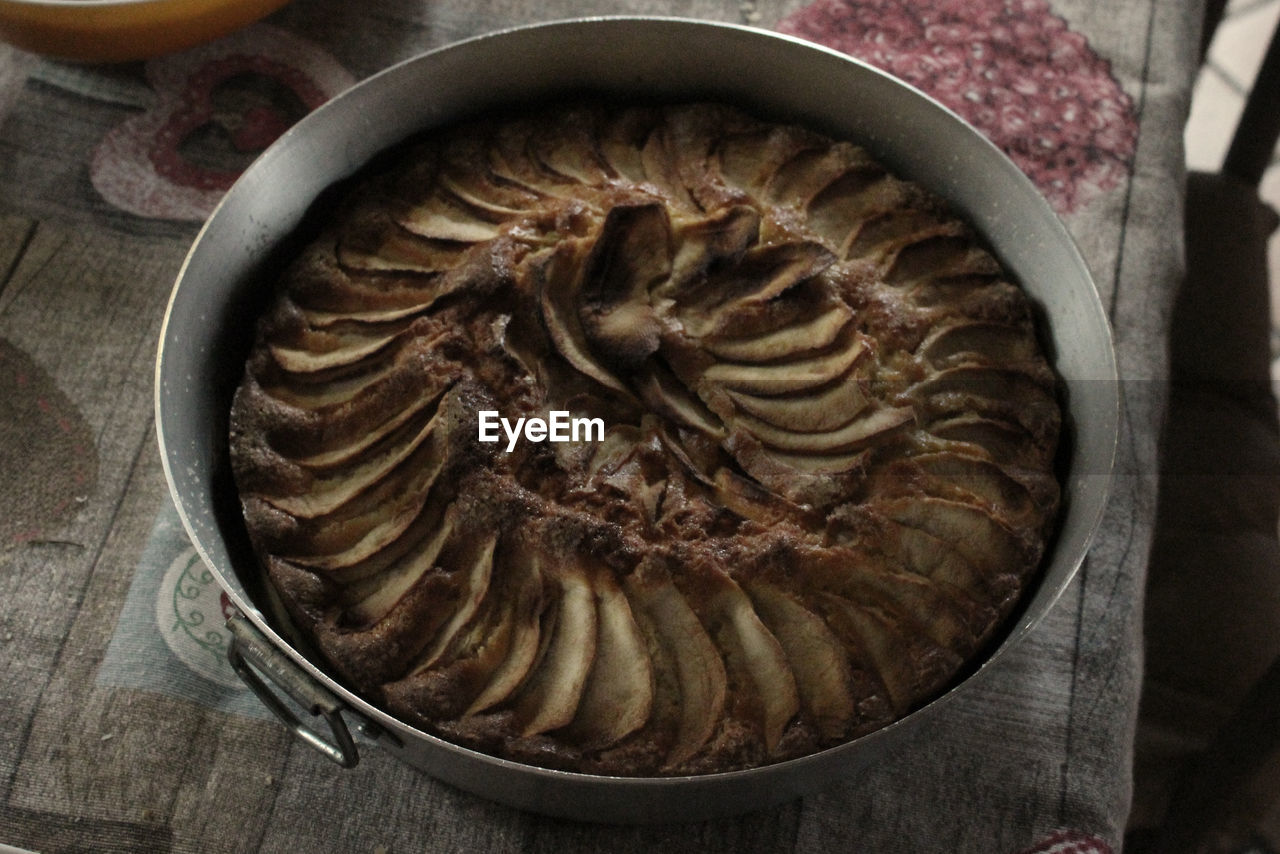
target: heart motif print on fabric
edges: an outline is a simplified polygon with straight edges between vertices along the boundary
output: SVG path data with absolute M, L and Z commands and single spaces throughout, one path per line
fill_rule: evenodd
M 1020 852 L 1020 854 L 1113 854 L 1113 849 L 1107 842 L 1095 836 L 1074 830 L 1059 830 L 1035 845 Z
M 321 48 L 270 25 L 257 25 L 226 39 L 193 50 L 147 62 L 146 76 L 157 97 L 153 107 L 123 122 L 107 134 L 94 151 L 89 171 L 93 186 L 106 201 L 123 210 L 147 218 L 202 221 L 248 164 L 297 120 L 355 82 L 353 77 Z
M 777 30 L 835 48 L 889 72 L 929 94 L 982 131 L 1031 178 L 1059 214 L 1071 213 L 1098 195 L 1119 185 L 1130 173 L 1138 132 L 1132 101 L 1111 75 L 1109 62 L 1095 54 L 1085 38 L 1052 12 L 1047 0 L 817 0 L 781 21 Z

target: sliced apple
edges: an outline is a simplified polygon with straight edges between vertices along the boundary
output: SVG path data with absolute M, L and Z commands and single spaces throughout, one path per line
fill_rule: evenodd
M 727 678 L 723 661 L 703 626 L 682 595 L 671 582 L 652 579 L 638 580 L 634 574 L 628 577 L 625 588 L 631 603 L 645 612 L 666 652 L 674 662 L 680 695 L 679 722 L 674 742 L 665 759 L 667 767 L 677 766 L 691 758 L 707 743 L 722 717 L 726 697 Z
M 282 369 L 294 373 L 315 373 L 352 365 L 381 351 L 399 337 L 400 330 L 387 334 L 371 336 L 353 334 L 331 335 L 333 348 L 324 350 L 296 348 L 273 344 L 268 347 L 275 361 Z
M 466 573 L 465 591 L 454 613 L 435 638 L 417 664 L 418 670 L 425 670 L 435 665 L 467 624 L 474 618 L 489 590 L 492 574 L 494 549 L 497 541 L 496 533 L 479 540 L 478 548 L 458 550 L 467 553 L 455 556 L 465 563 L 452 570 Z
M 650 301 L 650 288 L 669 277 L 671 269 L 670 231 L 665 208 L 656 202 L 632 205 L 617 205 L 611 208 L 585 261 L 581 282 L 579 317 L 587 337 L 614 363 L 635 366 L 658 349 L 661 328 Z
M 828 388 L 805 394 L 764 397 L 729 390 L 728 395 L 738 409 L 780 430 L 792 433 L 827 433 L 849 424 L 865 410 L 870 402 L 855 379 L 847 376 L 838 379 Z
M 930 642 L 904 635 L 894 616 L 878 607 L 858 604 L 837 595 L 823 592 L 816 595 L 832 628 L 838 627 L 848 642 L 853 642 L 871 665 L 885 686 L 895 714 L 900 717 L 943 684 L 953 671 L 958 661 Z
M 1030 330 L 1021 326 L 990 322 L 965 320 L 938 329 L 923 341 L 918 351 L 920 355 L 936 367 L 941 368 L 975 361 L 999 364 L 1006 364 L 1030 361 L 1038 357 L 1035 339 Z
M 608 571 L 600 571 L 593 576 L 599 619 L 595 657 L 569 732 L 575 741 L 591 749 L 597 749 L 613 745 L 645 725 L 651 715 L 654 696 L 654 676 L 645 640 L 632 614 L 631 607 L 624 593 Z
M 793 597 L 772 584 L 757 581 L 744 584 L 760 618 L 781 646 L 794 677 L 801 702 L 812 717 L 824 738 L 833 739 L 847 735 L 855 716 L 852 673 L 844 649 L 822 620 Z
M 537 127 L 535 123 L 528 121 L 512 121 L 501 124 L 491 138 L 492 143 L 489 147 L 491 171 L 506 183 L 513 183 L 539 195 L 557 197 L 563 196 L 578 187 L 578 182 L 545 168 L 539 160 L 531 155 L 530 146 Z
M 453 531 L 454 519 L 452 512 L 445 512 L 438 528 L 423 543 L 418 549 L 380 575 L 354 583 L 344 591 L 343 597 L 350 605 L 350 610 L 364 622 L 375 622 L 391 610 L 400 599 L 427 573 L 435 567 L 437 559 Z
M 465 205 L 483 213 L 494 220 L 505 219 L 521 215 L 536 201 L 537 197 L 531 194 L 519 193 L 512 191 L 497 193 L 493 185 L 481 180 L 473 180 L 469 185 L 460 180 L 458 174 L 451 171 L 442 174 L 439 180 L 441 189 L 454 196 Z
M 730 205 L 708 214 L 683 212 L 673 212 L 670 224 L 674 251 L 669 280 L 654 288 L 654 300 L 675 300 L 682 291 L 699 283 L 711 267 L 720 264 L 733 265 L 759 237 L 760 213 L 748 205 Z
M 1025 572 L 1034 563 L 1035 551 L 1029 544 L 986 512 L 972 505 L 925 496 L 908 499 L 895 499 L 874 502 L 875 509 L 900 523 L 926 531 L 951 546 L 972 563 L 990 572 Z
M 719 419 L 673 375 L 661 363 L 651 362 L 645 366 L 636 378 L 636 393 L 653 411 L 683 426 L 716 438 L 722 438 L 726 432 Z
M 601 126 L 596 141 L 600 157 L 614 175 L 626 183 L 642 183 L 647 179 L 641 154 L 645 141 L 654 127 L 658 114 L 653 110 L 636 109 L 619 112 L 609 116 Z
M 946 369 L 913 386 L 910 393 L 932 419 L 944 414 L 973 413 L 1021 425 L 1033 436 L 1042 436 L 1049 442 L 1056 436 L 1060 414 L 1047 378 L 1014 369 L 1000 369 L 983 366 L 964 366 Z
M 767 362 L 825 348 L 834 342 L 852 318 L 852 312 L 843 304 L 838 303 L 806 320 L 752 338 L 732 338 L 727 335 L 706 337 L 701 343 L 707 350 L 721 359 L 734 362 L 756 363 Z
M 355 499 L 341 505 L 333 512 L 304 520 L 311 532 L 311 553 L 289 557 L 293 562 L 316 569 L 335 570 L 351 567 L 367 559 L 396 541 L 417 519 L 435 481 L 445 464 L 447 439 L 442 430 L 431 430 L 428 439 L 395 472 L 395 477 L 385 477 Z
M 960 443 L 967 451 L 984 453 L 990 457 L 1018 467 L 1043 468 L 1048 462 L 1051 455 L 1049 449 L 1036 442 L 1028 432 L 1019 425 L 973 413 L 932 419 L 928 425 L 929 431 L 938 438 L 950 442 Z
M 838 142 L 824 149 L 817 149 L 801 152 L 778 168 L 770 178 L 764 189 L 764 194 L 774 202 L 804 208 L 827 187 L 851 170 L 863 168 L 873 163 L 865 151 L 846 142 Z
M 845 251 L 845 258 L 857 258 L 879 264 L 891 259 L 899 249 L 932 234 L 953 232 L 957 226 L 950 225 L 934 210 L 892 207 L 884 210 L 877 211 L 863 219 L 849 237 Z
M 529 736 L 564 727 L 573 720 L 596 653 L 598 619 L 595 596 L 591 583 L 582 570 L 575 565 L 558 566 L 554 573 L 557 583 L 554 627 L 542 655 L 524 681 L 513 703 L 521 734 Z
M 1004 469 L 992 462 L 971 456 L 945 452 L 916 456 L 910 461 L 941 484 L 966 493 L 998 514 L 1004 519 L 1020 525 L 1031 521 L 1037 511 L 1037 504 L 1027 487 L 1007 474 Z M 938 497 L 948 497 L 939 492 Z
M 745 251 L 736 264 L 722 270 L 710 270 L 705 279 L 694 279 L 672 295 L 677 304 L 679 320 L 687 333 L 697 339 L 730 329 L 734 312 L 765 304 L 826 269 L 835 259 L 821 244 L 810 242 L 789 242 L 753 246 Z
M 917 575 L 894 571 L 890 566 L 880 566 L 863 562 L 847 566 L 842 578 L 834 581 L 834 586 L 840 594 L 861 602 L 891 602 L 898 612 L 912 620 L 915 630 L 926 635 L 945 650 L 968 652 L 976 642 L 976 637 L 963 612 L 929 580 Z
M 808 358 L 783 363 L 749 364 L 722 362 L 710 366 L 703 375 L 703 381 L 722 386 L 729 390 L 758 395 L 781 395 L 813 389 L 831 382 L 844 375 L 849 369 L 866 351 L 866 345 L 860 336 L 850 333 L 842 336 L 829 352 Z
M 418 416 L 424 416 L 424 410 L 433 409 L 450 385 L 443 385 L 433 393 L 425 393 L 404 402 L 391 417 L 377 426 L 358 435 L 351 442 L 295 459 L 298 464 L 315 469 L 325 469 L 346 464 L 366 450 Z
M 828 184 L 811 199 L 807 207 L 807 225 L 840 257 L 845 257 L 849 243 L 859 224 L 869 216 L 895 206 L 904 195 L 903 184 L 892 178 L 879 165 L 868 165 L 862 168 L 849 170 Z
M 914 422 L 914 410 L 908 407 L 867 410 L 839 429 L 821 433 L 804 433 L 785 430 L 749 416 L 740 416 L 733 421 L 734 428 L 740 428 L 757 437 L 765 446 L 785 452 L 800 454 L 829 455 L 848 451 L 866 445 Z
M 273 382 L 262 387 L 266 393 L 289 406 L 312 411 L 332 410 L 351 403 L 359 396 L 367 392 L 373 392 L 377 386 L 393 382 L 400 366 L 394 362 L 384 362 L 355 375 L 316 385 L 311 385 L 293 382 Z
M 338 242 L 336 248 L 336 257 L 340 265 L 351 270 L 377 273 L 420 274 L 437 274 L 455 268 L 471 244 L 452 240 L 433 239 L 411 233 L 390 220 L 374 219 L 368 222 L 356 220 Z
M 800 472 L 817 477 L 834 476 L 866 468 L 869 451 L 864 447 L 850 453 L 832 454 L 786 453 L 771 449 L 761 449 L 759 453 L 760 462 L 792 472 Z
M 542 278 L 539 290 L 541 311 L 547 331 L 558 351 L 574 368 L 603 385 L 631 398 L 631 392 L 614 374 L 604 367 L 592 352 L 579 318 L 576 302 L 582 255 L 589 248 L 579 242 L 564 241 L 554 249 L 542 270 Z
M 780 522 L 804 519 L 809 515 L 806 510 L 766 489 L 754 481 L 743 476 L 728 468 L 722 467 L 717 469 L 713 478 L 715 499 L 717 503 L 742 518 L 751 520 L 767 525 L 774 525 Z
M 330 514 L 375 483 L 381 480 L 411 456 L 433 433 L 438 426 L 440 417 L 438 412 L 404 442 L 385 447 L 337 470 L 325 470 L 313 479 L 307 491 L 300 494 L 266 498 L 275 506 L 297 517 L 312 518 Z M 433 455 L 433 460 L 444 453 L 442 444 Z
M 831 143 L 799 128 L 775 126 L 731 136 L 720 143 L 714 156 L 720 174 L 728 184 L 742 188 L 755 195 L 761 194 L 775 172 L 791 159 L 807 151 L 823 151 Z
M 611 171 L 606 163 L 598 158 L 595 140 L 594 116 L 586 111 L 574 111 L 555 124 L 542 124 L 531 134 L 528 149 L 530 156 L 545 170 L 571 181 L 590 186 L 598 186 L 607 180 Z
M 524 680 L 533 665 L 540 647 L 541 615 L 546 606 L 543 595 L 543 581 L 540 569 L 540 558 L 535 555 L 504 560 L 504 571 L 518 575 L 512 602 L 510 640 L 506 657 L 493 671 L 491 678 L 466 711 L 464 717 L 478 714 L 508 700 Z
M 923 279 L 935 279 L 965 275 L 996 275 L 1002 272 L 997 261 L 985 250 L 975 245 L 970 235 L 961 234 L 928 235 L 899 249 L 885 277 L 887 284 L 901 285 Z
M 775 750 L 785 729 L 800 709 L 795 677 L 782 647 L 757 615 L 751 601 L 736 583 L 726 577 L 710 603 L 721 623 L 716 637 L 730 662 L 737 668 L 746 673 L 760 702 L 762 713 L 761 727 L 766 750 L 771 753 Z
M 654 184 L 672 207 L 687 211 L 700 211 L 700 207 L 694 199 L 689 189 L 683 181 L 678 164 L 667 141 L 664 127 L 660 124 L 647 138 L 641 150 L 641 157 L 647 181 Z
M 429 306 L 421 304 L 414 304 L 405 306 L 378 308 L 369 310 L 331 311 L 303 309 L 302 314 L 308 326 L 321 330 L 341 324 L 353 323 L 358 324 L 379 325 L 411 317 L 424 311 Z

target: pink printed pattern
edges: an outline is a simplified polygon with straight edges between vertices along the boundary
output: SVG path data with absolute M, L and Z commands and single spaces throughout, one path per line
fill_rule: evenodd
M 1138 131 L 1131 100 L 1111 75 L 1109 63 L 1095 54 L 1085 38 L 1052 13 L 1046 0 L 817 0 L 780 22 L 778 30 L 815 41 L 866 61 L 925 91 L 985 133 L 1033 180 L 1059 213 L 1071 212 L 1095 196 L 1120 184 L 1130 173 Z
M 355 79 L 326 52 L 311 43 L 269 25 L 260 24 L 217 42 L 146 63 L 147 78 L 157 96 L 153 107 L 113 128 L 96 147 L 90 166 L 91 183 L 106 201 L 124 211 L 152 219 L 204 220 L 249 162 L 302 116 L 353 83 Z
M 1059 830 L 1032 847 L 1023 850 L 1020 854 L 1113 854 L 1113 848 L 1101 838 L 1075 830 Z

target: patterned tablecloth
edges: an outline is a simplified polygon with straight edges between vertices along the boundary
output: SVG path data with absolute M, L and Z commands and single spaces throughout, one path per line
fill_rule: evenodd
M 0 46 L 0 703 L 0 842 L 38 851 L 631 851 L 1114 852 L 1120 847 L 1130 797 L 1131 759 L 1141 660 L 1141 602 L 1154 507 L 1156 435 L 1163 411 L 1167 313 L 1181 269 L 1182 129 L 1196 56 L 1199 4 L 1170 0 L 552 0 L 537 4 L 498 0 L 298 0 L 270 18 L 222 41 L 149 62 L 107 67 L 60 64 Z M 582 825 L 516 812 L 449 789 L 371 747 L 355 770 L 340 771 L 273 721 L 225 665 L 224 598 L 182 534 L 161 475 L 152 416 L 152 366 L 162 313 L 172 281 L 201 221 L 250 159 L 300 116 L 355 81 L 425 49 L 510 24 L 608 13 L 660 13 L 751 24 L 815 39 L 884 67 L 944 101 L 1002 146 L 1042 189 L 1082 247 L 1115 328 L 1124 407 L 1118 478 L 1100 537 L 1078 576 L 1045 622 L 982 683 L 878 765 L 815 796 L 768 811 L 706 824 L 637 828 Z

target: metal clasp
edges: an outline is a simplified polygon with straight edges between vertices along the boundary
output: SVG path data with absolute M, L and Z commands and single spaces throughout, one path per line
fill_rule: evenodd
M 235 671 L 267 708 L 271 710 L 296 736 L 345 769 L 353 767 L 360 761 L 356 746 L 342 714 L 344 707 L 342 703 L 266 639 L 243 614 L 236 612 L 225 622 L 232 636 L 227 648 L 228 660 Z M 323 717 L 328 723 L 332 740 L 301 719 L 268 683 L 267 679 L 280 689 L 300 707 L 315 717 Z

